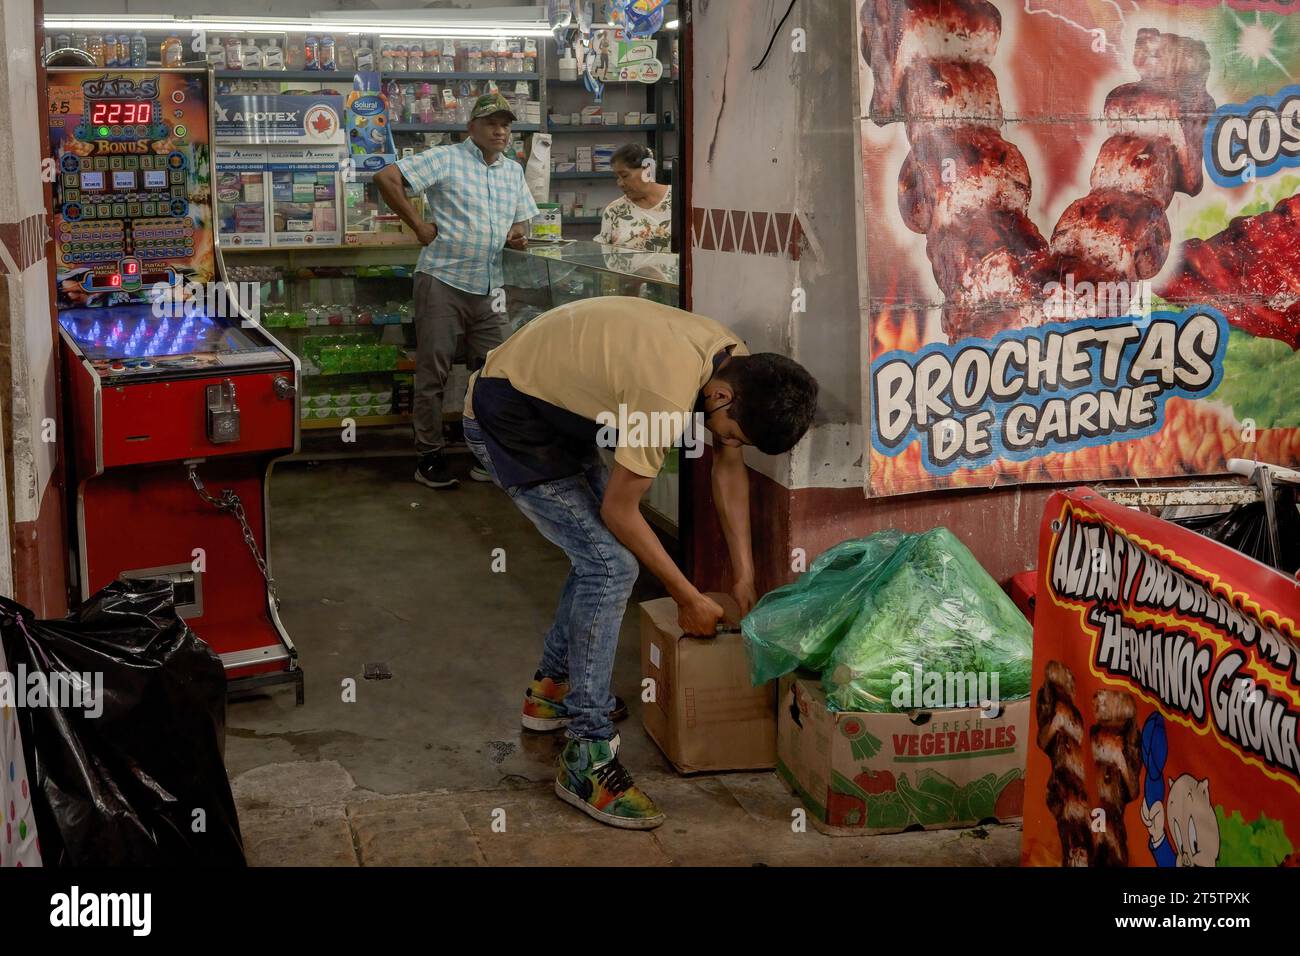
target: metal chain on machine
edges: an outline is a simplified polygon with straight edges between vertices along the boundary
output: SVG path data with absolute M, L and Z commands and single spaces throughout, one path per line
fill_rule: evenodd
M 232 513 L 240 523 L 244 540 L 260 571 L 265 580 L 275 606 L 278 610 L 280 603 L 277 587 L 266 562 L 258 548 L 253 534 L 246 518 L 246 514 L 240 498 L 232 489 L 223 489 L 220 499 L 209 494 L 198 474 L 196 465 L 188 465 L 188 476 L 199 497 L 219 510 Z

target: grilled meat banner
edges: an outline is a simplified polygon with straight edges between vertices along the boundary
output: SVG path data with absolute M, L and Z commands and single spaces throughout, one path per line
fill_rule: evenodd
M 1229 457 L 1300 466 L 1300 16 L 1275 3 L 1239 0 L 1219 4 L 1129 0 L 867 0 L 857 10 L 863 218 L 860 273 L 866 342 L 864 417 L 871 431 L 867 493 L 885 495 L 951 487 L 1223 473 Z
M 1029 866 L 1300 866 L 1300 591 L 1294 580 L 1197 533 L 1108 501 L 1086 487 L 1051 495 L 1040 526 L 1038 583 L 1034 619 L 1034 658 L 1024 814 L 1023 862 Z

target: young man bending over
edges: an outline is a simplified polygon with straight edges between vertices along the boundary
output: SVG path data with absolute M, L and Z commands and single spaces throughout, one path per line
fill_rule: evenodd
M 755 603 L 744 444 L 770 455 L 788 451 L 810 427 L 816 405 L 817 383 L 801 365 L 774 353 L 752 355 L 732 332 L 711 319 L 630 296 L 581 300 L 540 315 L 490 352 L 483 370 L 469 382 L 463 431 L 472 453 L 545 537 L 565 551 L 572 564 L 539 666 L 525 698 L 522 725 L 535 730 L 568 729 L 555 785 L 558 796 L 607 825 L 645 830 L 662 824 L 664 815 L 621 766 L 612 718 L 627 713 L 610 689 L 619 629 L 641 562 L 656 575 L 679 606 L 679 623 L 688 634 L 713 635 L 723 611 L 684 577 L 641 514 L 639 504 L 681 431 L 677 424 L 697 413 L 713 437 L 712 489 L 735 576 L 733 592 L 743 614 Z M 598 455 L 598 444 L 615 446 L 615 466 L 607 475 Z M 626 433 L 611 441 L 611 423 L 627 423 Z

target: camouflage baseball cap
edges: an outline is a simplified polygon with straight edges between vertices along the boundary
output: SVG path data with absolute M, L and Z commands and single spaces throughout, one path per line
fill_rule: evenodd
M 499 112 L 504 112 L 508 114 L 513 122 L 518 120 L 509 103 L 499 92 L 480 96 L 475 102 L 470 116 L 471 120 L 484 118 Z

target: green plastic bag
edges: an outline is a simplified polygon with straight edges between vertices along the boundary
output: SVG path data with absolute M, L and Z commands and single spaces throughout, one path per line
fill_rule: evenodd
M 863 595 L 873 574 L 908 535 L 891 529 L 867 537 L 841 542 L 821 554 L 797 581 L 764 594 L 741 623 L 750 663 L 752 683 L 757 686 L 800 668 L 820 670 L 859 612 Z
M 909 693 L 901 706 L 894 706 L 894 691 L 903 683 L 896 675 L 905 674 L 910 692 L 915 685 L 914 669 L 919 667 L 926 682 L 937 673 L 948 688 L 947 675 L 984 675 L 976 686 L 1002 702 L 1028 696 L 1032 656 L 1032 627 L 1012 601 L 961 542 L 944 527 L 905 537 L 870 577 L 869 585 L 854 595 L 857 611 L 822 668 L 822 682 L 831 710 L 882 712 L 928 708 L 933 706 Z M 967 694 L 965 706 L 978 706 L 983 697 Z M 938 706 L 955 706 L 946 700 Z M 971 684 L 961 683 L 964 692 Z

